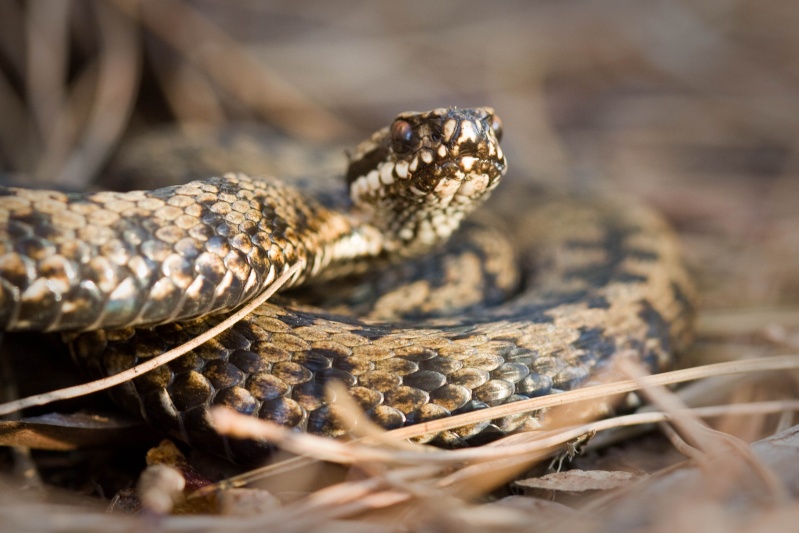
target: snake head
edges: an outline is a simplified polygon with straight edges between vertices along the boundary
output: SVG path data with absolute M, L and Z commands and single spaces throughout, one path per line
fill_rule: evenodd
M 502 132 L 501 121 L 490 107 L 469 109 L 441 108 L 422 113 L 409 112 L 398 115 L 390 126 L 378 131 L 368 140 L 360 144 L 351 155 L 347 178 L 351 198 L 356 208 L 368 221 L 386 234 L 388 251 L 406 254 L 419 253 L 444 240 L 457 228 L 463 218 L 483 202 L 499 182 L 506 169 L 506 159 L 499 145 Z

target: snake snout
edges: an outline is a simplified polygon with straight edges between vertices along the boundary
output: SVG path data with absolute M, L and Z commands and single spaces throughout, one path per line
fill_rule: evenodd
M 501 122 L 490 107 L 472 109 L 442 108 L 422 113 L 401 113 L 391 124 L 360 145 L 352 156 L 347 176 L 352 202 L 368 215 L 370 223 L 388 236 L 386 249 L 406 255 L 416 254 L 448 238 L 467 214 L 482 204 L 500 180 L 506 169 L 505 157 L 499 145 Z

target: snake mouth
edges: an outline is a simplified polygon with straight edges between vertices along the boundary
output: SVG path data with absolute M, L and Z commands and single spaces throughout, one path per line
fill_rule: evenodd
M 441 200 L 458 195 L 469 199 L 477 204 L 482 200 L 481 194 L 491 190 L 498 184 L 507 167 L 506 160 L 499 145 L 495 143 L 485 143 L 473 149 L 460 151 L 456 148 L 449 150 L 441 150 L 441 154 L 434 156 L 431 150 L 421 150 L 411 160 L 386 161 L 379 163 L 367 173 L 354 178 L 349 176 L 351 198 L 355 204 L 374 203 L 383 203 L 383 199 L 401 199 L 405 197 L 437 203 Z

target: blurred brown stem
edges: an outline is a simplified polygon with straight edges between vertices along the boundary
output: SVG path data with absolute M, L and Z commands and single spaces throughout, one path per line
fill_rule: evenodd
M 204 72 L 220 87 L 260 115 L 288 133 L 301 138 L 320 140 L 327 140 L 351 134 L 350 127 L 309 98 L 266 66 L 209 19 L 179 0 L 139 0 L 139 10 L 133 9 L 131 3 L 118 0 L 108 0 L 133 17 L 137 17 L 143 25 L 179 52 L 189 62 Z

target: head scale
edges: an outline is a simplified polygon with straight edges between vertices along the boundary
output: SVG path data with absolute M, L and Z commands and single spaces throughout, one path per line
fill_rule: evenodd
M 499 182 L 506 169 L 506 160 L 499 144 L 502 132 L 500 120 L 490 107 L 469 109 L 442 108 L 423 113 L 401 113 L 390 126 L 379 131 L 358 146 L 351 156 L 347 178 L 351 197 L 356 209 L 370 222 L 389 236 L 389 248 L 398 253 L 415 253 L 449 237 L 464 217 L 484 201 Z

